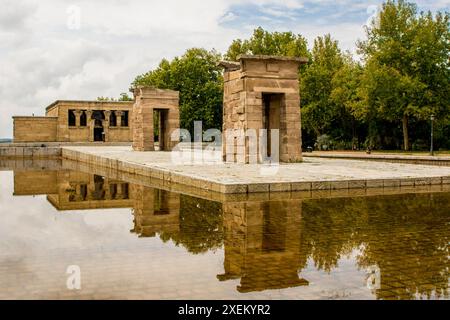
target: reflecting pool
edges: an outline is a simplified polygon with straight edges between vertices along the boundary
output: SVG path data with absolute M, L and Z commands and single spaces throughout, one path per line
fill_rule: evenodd
M 192 194 L 111 178 L 92 169 L 81 171 L 68 169 L 56 161 L 48 165 L 25 164 L 20 166 L 3 165 L 0 177 L 0 299 L 449 299 L 449 274 L 450 193 L 440 190 L 379 195 L 329 196 L 309 197 L 304 195 L 284 194 L 220 198 L 196 196 Z M 74 269 L 81 289 L 73 288 Z

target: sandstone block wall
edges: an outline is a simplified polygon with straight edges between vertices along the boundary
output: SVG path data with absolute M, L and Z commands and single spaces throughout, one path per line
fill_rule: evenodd
M 13 136 L 14 142 L 53 142 L 57 141 L 57 128 L 58 118 L 52 117 L 13 117 Z

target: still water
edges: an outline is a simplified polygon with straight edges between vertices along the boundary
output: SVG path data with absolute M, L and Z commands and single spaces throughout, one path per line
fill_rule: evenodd
M 297 198 L 291 195 L 261 196 L 254 198 L 232 198 L 213 200 L 108 178 L 89 171 L 81 172 L 64 169 L 30 168 L 23 167 L 14 171 L 0 171 L 0 299 L 449 299 L 450 192 L 429 192 L 375 196 Z M 73 290 L 74 269 L 81 289 Z

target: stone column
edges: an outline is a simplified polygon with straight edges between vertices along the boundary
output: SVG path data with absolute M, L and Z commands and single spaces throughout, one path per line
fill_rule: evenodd
M 103 189 L 104 187 L 105 195 L 105 200 L 111 200 L 111 194 L 110 190 L 111 186 L 109 180 L 110 179 L 105 179 L 104 182 Z
M 119 128 L 121 127 L 122 117 L 124 114 L 124 112 L 122 111 L 115 111 L 117 126 Z
M 111 111 L 107 110 L 106 110 L 104 111 L 103 111 L 105 118 L 103 125 L 104 133 L 104 138 L 105 136 L 104 142 L 108 142 L 109 140 L 109 133 L 110 121 L 110 117 Z
M 92 119 L 92 115 L 93 111 L 91 110 L 87 110 L 86 113 L 87 126 L 89 131 L 89 142 L 93 142 L 94 140 L 94 120 Z
M 81 186 L 80 184 L 76 184 L 75 188 L 76 198 L 77 201 L 81 201 Z
M 80 110 L 76 110 L 72 111 L 74 112 L 76 118 L 76 122 L 75 126 L 78 127 L 80 127 L 80 119 L 82 111 Z
M 122 185 L 123 184 L 119 183 L 118 182 L 117 187 L 116 199 L 122 199 L 123 197 L 123 190 Z

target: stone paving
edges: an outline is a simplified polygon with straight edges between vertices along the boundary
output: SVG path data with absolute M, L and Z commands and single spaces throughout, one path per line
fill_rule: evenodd
M 366 154 L 365 152 L 355 151 L 318 151 L 311 153 L 305 153 L 304 156 L 306 157 L 321 158 L 342 159 L 365 160 L 389 162 L 402 163 L 416 164 L 429 165 L 450 166 L 450 155 L 443 154 L 435 156 L 431 156 L 427 154 L 398 154 L 380 153 Z
M 183 154 L 164 152 L 133 152 L 130 147 L 62 147 L 62 154 L 63 158 L 98 166 L 163 180 L 168 183 L 186 185 L 223 193 L 246 193 L 349 189 L 356 189 L 435 185 L 445 185 L 450 184 L 450 168 L 410 164 L 336 159 L 308 158 L 302 163 L 282 164 L 278 166 L 229 164 L 221 161 L 221 151 L 214 151 L 207 153 L 193 152 L 185 150 Z

